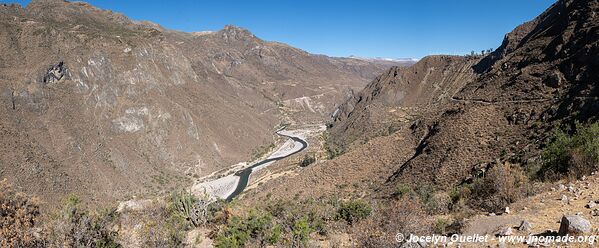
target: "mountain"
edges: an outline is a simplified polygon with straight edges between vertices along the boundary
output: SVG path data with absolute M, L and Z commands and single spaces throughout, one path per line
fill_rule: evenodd
M 392 68 L 378 77 L 336 109 L 328 128 L 327 143 L 330 160 L 322 162 L 302 171 L 299 175 L 274 181 L 263 186 L 264 191 L 251 197 L 258 198 L 263 194 L 285 199 L 289 196 L 318 198 L 333 194 L 339 197 L 368 199 L 380 208 L 377 219 L 365 223 L 366 235 L 374 235 L 374 230 L 389 231 L 388 236 L 376 234 L 379 238 L 393 237 L 400 227 L 412 233 L 426 230 L 426 215 L 443 214 L 459 209 L 466 214 L 471 209 L 497 212 L 513 201 L 532 193 L 535 177 L 549 173 L 542 165 L 541 156 L 548 143 L 552 141 L 552 132 L 557 126 L 569 131 L 579 123 L 591 123 L 599 120 L 599 110 L 598 62 L 595 58 L 599 52 L 599 3 L 595 1 L 573 0 L 560 0 L 535 19 L 516 28 L 508 34 L 498 49 L 485 57 L 433 56 L 425 57 L 409 68 Z M 394 210 L 399 208 L 408 214 L 407 208 L 418 208 L 419 226 L 405 226 L 385 222 L 389 215 L 402 215 Z
M 0 130 L 2 137 L 0 148 L 0 177 L 7 178 L 27 192 L 40 196 L 53 204 L 66 194 L 77 193 L 98 203 L 126 196 L 153 194 L 189 184 L 192 178 L 202 176 L 249 158 L 255 149 L 273 142 L 273 132 L 278 124 L 321 122 L 349 92 L 361 88 L 373 77 L 388 68 L 388 64 L 316 55 L 280 43 L 261 40 L 245 29 L 228 25 L 221 31 L 188 33 L 170 30 L 149 22 L 133 21 L 120 14 L 96 8 L 86 3 L 57 0 L 33 0 L 26 8 L 13 4 L 0 4 L 0 103 Z
M 493 163 L 496 158 L 524 164 L 538 155 L 538 151 L 552 123 L 570 123 L 597 119 L 598 91 L 596 84 L 598 75 L 592 68 L 599 68 L 596 60 L 591 59 L 597 54 L 598 33 L 596 12 L 598 3 L 593 1 L 571 1 L 558 2 L 537 18 L 518 27 L 508 34 L 499 48 L 484 58 L 438 56 L 426 57 L 410 68 L 393 68 L 372 82 L 350 100 L 340 106 L 331 125 L 330 149 L 342 149 L 356 140 L 364 140 L 390 129 L 411 128 L 421 141 L 415 149 L 414 157 L 401 163 L 391 179 L 412 182 L 427 181 L 439 187 L 454 185 L 471 176 L 471 172 Z M 404 121 L 403 125 L 394 123 Z
M 409 66 L 414 64 L 419 61 L 417 60 L 419 59 L 407 58 L 385 58 L 377 57 L 373 58 L 350 55 L 348 58 L 356 59 L 366 61 L 380 63 L 387 64 L 392 66 L 397 65 Z
M 457 56 L 427 56 L 414 65 L 406 68 L 394 67 L 378 77 L 363 89 L 337 108 L 333 115 L 330 132 L 329 146 L 334 150 L 344 150 L 348 145 L 357 140 L 363 140 L 386 133 L 403 125 L 415 117 L 429 110 L 433 110 L 450 101 L 451 96 L 463 87 L 466 82 L 475 76 L 472 67 L 477 59 Z
M 441 108 L 435 117 L 424 119 L 420 127 L 429 131 L 420 144 L 424 146 L 422 154 L 416 151 L 415 156 L 401 166 L 391 179 L 396 180 L 424 180 L 434 182 L 438 188 L 453 185 L 476 175 L 481 168 L 489 169 L 497 160 L 520 164 L 525 168 L 534 165 L 553 125 L 570 126 L 576 121 L 583 122 L 596 121 L 599 115 L 596 110 L 599 106 L 597 81 L 599 74 L 592 68 L 598 68 L 598 62 L 592 58 L 599 53 L 599 20 L 595 14 L 599 7 L 596 1 L 567 0 L 559 1 L 534 20 L 519 27 L 506 37 L 501 47 L 473 67 L 483 72 L 452 96 L 452 104 Z
M 0 138 L 0 174 L 21 187 L 13 190 L 8 182 L 0 180 L 0 202 L 6 215 L 0 217 L 0 244 L 23 246 L 81 246 L 100 245 L 134 247 L 260 247 L 264 246 L 331 247 L 423 247 L 400 239 L 415 236 L 452 240 L 452 245 L 478 246 L 482 243 L 453 242 L 453 238 L 500 236 L 552 238 L 592 233 L 592 227 L 599 225 L 595 191 L 599 176 L 599 60 L 599 1 L 559 0 L 539 16 L 508 33 L 499 48 L 487 55 L 459 56 L 437 55 L 425 57 L 409 67 L 393 66 L 377 59 L 335 58 L 310 54 L 283 44 L 261 40 L 245 29 L 229 26 L 220 31 L 187 33 L 165 29 L 154 23 L 129 21 L 126 17 L 85 4 L 48 0 L 33 2 L 25 9 L 15 5 L 0 5 Z M 192 185 L 190 180 L 247 159 L 252 149 L 270 143 L 274 130 L 286 124 L 302 128 L 280 131 L 290 138 L 265 160 L 223 177 L 217 173 L 187 193 L 173 188 Z M 36 199 L 18 191 L 33 193 L 52 203 L 69 192 L 82 193 L 89 205 L 82 206 L 76 197 L 69 197 L 60 211 L 44 219 Z M 201 192 L 207 188 L 219 195 L 236 196 L 233 202 L 215 201 Z M 115 199 L 127 199 L 107 211 L 93 211 Z M 551 245 L 530 239 L 515 246 Z M 483 246 L 505 245 L 491 238 Z M 324 135 L 320 122 L 329 120 Z

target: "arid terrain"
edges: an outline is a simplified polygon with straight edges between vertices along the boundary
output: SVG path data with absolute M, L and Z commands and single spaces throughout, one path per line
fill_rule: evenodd
M 244 29 L 232 26 L 213 32 L 184 33 L 165 29 L 156 24 L 133 21 L 124 16 L 80 2 L 37 0 L 24 7 L 4 4 L 0 7 L 0 51 L 0 88 L 2 103 L 0 125 L 3 140 L 0 152 L 0 177 L 6 178 L 26 192 L 38 195 L 52 205 L 70 193 L 77 193 L 97 204 L 127 197 L 163 193 L 190 183 L 194 177 L 201 177 L 236 163 L 250 159 L 274 141 L 273 132 L 280 123 L 295 124 L 324 122 L 337 103 L 353 90 L 359 90 L 372 78 L 395 63 L 370 61 L 314 55 L 281 43 L 264 41 Z
M 27 247 L 432 247 L 438 244 L 405 242 L 396 235 L 491 235 L 494 241 L 483 244 L 445 244 L 451 246 L 553 246 L 557 244 L 517 242 L 501 245 L 496 238 L 519 235 L 560 236 L 597 234 L 599 207 L 597 192 L 599 154 L 599 1 L 559 0 L 533 20 L 514 28 L 496 50 L 473 55 L 430 55 L 418 61 L 315 55 L 281 43 L 262 40 L 243 28 L 228 25 L 221 30 L 186 33 L 166 29 L 156 24 L 132 19 L 85 3 L 56 0 L 33 0 L 28 6 L 0 5 L 0 139 L 0 178 L 7 178 L 0 183 L 0 246 Z

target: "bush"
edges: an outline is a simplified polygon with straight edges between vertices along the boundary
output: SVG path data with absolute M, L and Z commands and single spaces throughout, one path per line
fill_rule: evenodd
M 275 144 L 273 143 L 269 143 L 271 144 L 261 146 L 253 150 L 252 155 L 251 161 L 253 161 L 263 157 L 264 156 L 270 151 L 275 148 Z
M 355 236 L 359 243 L 358 247 L 397 247 L 398 244 L 394 237 L 398 232 L 407 235 L 411 234 L 418 235 L 430 235 L 432 231 L 432 221 L 430 215 L 426 213 L 420 201 L 408 195 L 404 195 L 402 198 L 380 205 L 377 211 L 368 218 L 355 224 L 353 230 Z
M 123 213 L 127 216 L 121 219 L 122 227 L 133 227 L 136 231 L 138 235 L 133 239 L 143 242 L 139 245 L 142 247 L 182 247 L 186 237 L 186 231 L 190 225 L 186 220 L 173 213 L 172 204 L 171 206 L 163 201 L 157 200 L 145 206 L 143 211 L 134 211 Z M 120 237 L 125 239 L 128 237 Z
M 448 226 L 449 225 L 447 220 L 442 218 L 440 218 L 436 220 L 434 227 L 434 232 L 438 234 L 445 234 L 446 230 L 446 229 Z
M 300 167 L 306 167 L 311 164 L 315 162 L 316 160 L 314 156 L 312 155 L 305 155 L 303 159 L 299 164 Z
M 101 211 L 93 212 L 89 212 L 81 206 L 81 201 L 76 195 L 71 195 L 64 200 L 64 206 L 61 211 L 53 216 L 48 226 L 49 232 L 49 238 L 52 246 L 61 247 L 111 247 L 109 248 L 122 247 L 115 241 L 117 234 L 111 228 L 118 216 L 114 208 L 105 209 Z
M 45 241 L 41 235 L 36 230 L 36 221 L 40 214 L 37 200 L 24 194 L 15 192 L 10 184 L 5 179 L 0 182 L 0 247 L 44 247 Z
M 449 196 L 449 197 L 451 201 L 449 208 L 451 210 L 455 212 L 461 212 L 468 209 L 466 204 L 471 195 L 471 189 L 470 185 L 466 184 L 464 185 L 456 186 L 450 191 Z
M 527 194 L 528 186 L 528 180 L 519 166 L 514 166 L 508 163 L 500 163 L 491 168 L 483 178 L 476 179 L 472 185 L 471 192 L 470 203 L 474 206 L 481 208 L 487 211 L 494 212 L 502 211 L 507 205 L 514 202 Z
M 405 184 L 401 184 L 401 183 L 396 186 L 396 187 L 394 195 L 398 197 L 399 198 L 404 197 L 402 196 L 406 195 L 412 191 L 411 187 Z
M 338 218 L 347 221 L 351 225 L 360 220 L 364 219 L 370 215 L 372 211 L 372 209 L 369 204 L 363 201 L 359 200 L 347 201 L 349 202 L 342 203 L 338 210 Z
M 304 216 L 304 217 L 297 219 L 293 225 L 292 231 L 293 239 L 293 247 L 300 247 L 298 246 L 303 245 L 305 246 L 308 240 L 309 236 L 310 233 L 314 231 L 311 226 L 308 217 Z
M 571 135 L 569 135 L 561 129 L 556 129 L 553 134 L 542 155 L 542 167 L 538 172 L 540 179 L 559 179 L 561 176 L 566 175 L 578 178 L 589 174 L 597 169 L 597 164 L 599 161 L 599 122 L 586 125 L 576 123 L 576 131 Z
M 214 238 L 216 247 L 240 247 L 244 246 L 255 247 L 263 247 L 273 245 L 283 247 L 306 247 L 311 234 L 316 233 L 322 235 L 326 235 L 326 221 L 334 219 L 335 215 L 335 210 L 331 203 L 319 202 L 309 199 L 297 202 L 283 201 L 272 202 L 263 207 L 251 210 L 246 214 L 232 217 L 224 226 L 220 227 Z
M 331 159 L 335 158 L 345 153 L 345 151 L 343 148 L 339 147 L 331 147 L 330 145 L 326 147 L 327 155 L 328 153 L 328 158 Z
M 281 228 L 273 223 L 273 218 L 270 214 L 262 212 L 251 211 L 247 217 L 233 217 L 227 224 L 218 234 L 215 239 L 215 247 L 243 247 L 251 239 L 253 239 L 260 243 L 260 246 L 264 246 L 268 244 L 274 244 L 279 241 L 281 233 Z

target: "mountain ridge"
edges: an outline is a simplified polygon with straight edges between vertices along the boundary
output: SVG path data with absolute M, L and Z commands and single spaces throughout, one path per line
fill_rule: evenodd
M 2 103 L 0 125 L 7 135 L 0 150 L 0 177 L 7 177 L 26 192 L 39 195 L 51 204 L 59 204 L 60 198 L 70 193 L 77 193 L 98 203 L 102 203 L 129 195 L 150 195 L 163 193 L 190 183 L 195 178 L 248 159 L 261 146 L 266 147 L 275 140 L 271 132 L 281 123 L 320 122 L 350 88 L 360 88 L 372 76 L 385 69 L 385 65 L 313 55 L 289 46 L 274 45 L 258 38 L 245 29 L 229 26 L 220 31 L 200 36 L 161 28 L 153 24 L 133 21 L 123 15 L 94 7 L 85 2 L 49 1 L 33 1 L 24 8 L 19 5 L 0 5 L 0 32 L 0 94 Z

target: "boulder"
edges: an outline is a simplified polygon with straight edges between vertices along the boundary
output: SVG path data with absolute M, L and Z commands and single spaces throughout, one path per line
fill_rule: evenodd
M 507 228 L 500 230 L 497 234 L 497 236 L 509 236 L 513 235 L 513 231 L 511 227 L 507 227 Z
M 562 236 L 569 234 L 572 235 L 577 235 L 581 234 L 590 233 L 592 229 L 590 222 L 582 217 L 577 215 L 568 215 L 562 217 L 561 222 L 560 228 L 558 234 Z
M 519 231 L 524 231 L 526 232 L 531 230 L 532 228 L 532 224 L 525 220 L 523 220 L 518 228 Z

